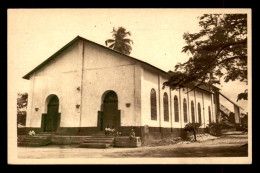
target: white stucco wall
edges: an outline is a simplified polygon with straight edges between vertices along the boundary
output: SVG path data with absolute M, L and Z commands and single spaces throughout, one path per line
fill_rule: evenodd
M 161 113 L 160 117 L 161 115 L 161 127 L 171 128 L 171 104 L 170 89 L 167 85 L 164 89 L 162 89 L 163 85 L 163 83 L 167 81 L 167 78 L 163 76 L 160 75 L 160 88 L 159 86 L 160 92 L 160 101 Z M 164 121 L 164 106 L 163 99 L 164 93 L 167 93 L 168 97 L 168 103 L 169 117 L 169 121 Z
M 205 117 L 206 125 L 209 124 L 209 112 L 208 108 L 210 105 L 211 116 L 211 120 L 213 123 L 213 115 L 212 110 L 214 109 L 211 104 L 211 94 L 204 92 L 204 96 L 203 94 L 204 100 L 204 105 Z
M 84 43 L 84 66 L 82 96 L 82 114 L 81 127 L 97 127 L 97 119 L 98 113 L 101 109 L 102 100 L 102 96 L 106 91 L 111 90 L 116 91 L 118 98 L 118 109 L 121 110 L 121 126 L 139 126 L 141 122 L 140 119 L 140 115 L 135 115 L 135 73 L 136 65 L 133 60 L 129 59 L 124 56 L 89 43 Z M 126 107 L 126 103 L 131 103 L 130 107 Z
M 202 94 L 203 91 L 199 89 L 195 89 L 196 101 L 196 115 L 195 113 L 196 117 L 196 122 L 199 122 L 199 109 L 198 105 L 200 104 L 200 109 L 201 115 L 200 113 L 201 117 L 201 124 L 200 128 L 204 128 L 205 126 L 203 111 L 203 95 L 202 97 L 203 92 Z
M 179 99 L 180 109 L 180 118 L 181 116 L 180 120 L 181 120 L 179 127 L 183 127 L 181 128 L 185 127 L 185 126 L 189 121 L 189 110 L 188 103 L 187 94 L 187 90 L 186 88 L 182 88 L 181 90 L 180 88 L 180 95 L 178 99 Z M 184 99 L 186 99 L 187 107 L 187 122 L 184 122 L 184 118 L 183 103 Z
M 181 122 L 183 118 L 181 116 L 182 113 L 180 109 L 180 95 L 179 90 L 175 89 L 171 91 L 171 103 L 172 107 L 171 105 L 172 109 L 172 127 L 175 128 L 181 128 Z M 175 114 L 174 101 L 174 97 L 177 96 L 178 102 L 178 113 L 179 111 L 178 115 L 179 119 L 178 123 L 176 120 L 175 122 Z
M 142 118 L 142 125 L 147 125 L 153 127 L 160 127 L 159 114 L 159 99 L 158 80 L 158 74 L 154 71 L 149 70 L 144 68 L 143 71 L 143 75 L 141 83 L 141 92 Z M 151 110 L 150 97 L 150 93 L 153 88 L 156 92 L 156 96 L 157 114 L 157 120 L 151 120 Z
M 192 122 L 191 113 L 191 101 L 194 101 L 194 106 L 195 122 L 199 122 L 198 113 L 198 103 L 200 103 L 201 109 L 201 116 L 202 124 L 201 128 L 204 128 L 209 122 L 208 105 L 211 109 L 211 116 L 212 122 L 215 122 L 215 107 L 214 103 L 212 99 L 212 94 L 199 89 L 194 90 L 190 91 L 191 88 L 189 88 L 170 90 L 169 87 L 165 87 L 165 89 L 162 89 L 163 84 L 168 78 L 161 76 L 160 72 L 146 68 L 143 68 L 142 85 L 141 84 L 142 95 L 141 99 L 142 105 L 142 125 L 147 125 L 152 127 L 179 128 L 183 128 L 188 122 Z M 150 93 L 152 88 L 156 90 L 157 108 L 157 120 L 151 120 L 151 114 Z M 165 91 L 168 95 L 169 99 L 169 122 L 165 122 L 164 120 L 163 99 L 163 95 Z M 179 118 L 179 122 L 175 122 L 174 103 L 174 96 L 177 96 L 178 100 Z M 187 118 L 188 120 L 186 124 L 184 121 L 183 101 L 185 97 L 187 104 Z
M 32 84 L 31 86 L 31 90 L 29 93 L 29 99 L 30 107 L 28 110 L 28 116 L 26 126 L 31 127 L 41 127 L 41 118 L 42 114 L 47 112 L 46 104 L 46 100 L 49 95 L 54 94 L 59 98 L 59 111 L 61 115 L 60 127 L 75 127 L 79 126 L 79 120 L 80 114 L 75 105 L 80 102 L 80 95 L 76 89 L 80 84 L 80 76 L 78 67 L 81 62 L 78 55 L 79 47 L 79 41 L 70 47 L 59 55 L 53 60 L 32 75 L 31 74 L 30 80 Z M 35 108 L 39 108 L 39 110 L 35 112 Z

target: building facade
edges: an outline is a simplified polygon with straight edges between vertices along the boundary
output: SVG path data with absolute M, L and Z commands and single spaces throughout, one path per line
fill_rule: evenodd
M 170 74 L 162 70 L 147 63 L 95 43 L 78 36 L 73 40 L 22 78 L 28 79 L 30 83 L 26 123 L 26 128 L 35 130 L 37 132 L 52 132 L 62 135 L 87 135 L 102 131 L 108 126 L 114 128 L 118 131 L 122 132 L 122 135 L 128 135 L 131 128 L 133 128 L 138 136 L 148 139 L 167 137 L 179 136 L 182 128 L 189 122 L 201 122 L 201 129 L 205 128 L 210 122 L 216 122 L 218 113 L 217 108 L 219 100 L 215 92 L 211 90 L 199 87 L 192 91 L 188 92 L 190 88 L 184 88 L 176 90 L 172 90 L 166 86 L 163 90 L 163 84 L 167 79 Z

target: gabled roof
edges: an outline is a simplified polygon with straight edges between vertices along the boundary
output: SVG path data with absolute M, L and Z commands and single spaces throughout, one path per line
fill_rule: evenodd
M 55 53 L 51 56 L 36 67 L 24 76 L 22 77 L 25 79 L 29 79 L 29 78 L 32 74 L 40 69 L 44 66 L 48 64 L 50 61 L 54 59 L 59 55 L 65 50 L 68 48 L 74 43 L 79 40 L 82 40 L 98 46 L 108 50 L 109 51 L 115 52 L 115 53 L 123 55 L 125 57 L 135 61 L 139 62 L 144 65 L 146 65 L 152 68 L 153 69 L 157 70 L 164 74 L 168 76 L 170 76 L 170 73 L 175 73 L 171 71 L 167 72 L 146 62 L 143 61 L 130 56 L 117 51 L 109 48 L 107 47 L 94 42 L 86 39 L 80 36 L 78 36 L 76 37 L 68 43 Z M 207 85 L 202 84 L 196 87 L 199 88 L 208 92 L 212 93 L 209 86 Z M 219 90 L 218 88 L 212 85 L 212 87 L 218 90 Z
M 243 108 L 231 100 L 229 98 L 219 91 L 218 92 L 218 93 L 231 103 L 236 106 L 243 110 L 245 110 Z
M 25 79 L 29 79 L 30 75 L 31 75 L 35 72 L 42 68 L 42 67 L 46 65 L 52 60 L 58 56 L 60 54 L 74 43 L 79 40 L 82 40 L 96 45 L 103 48 L 107 49 L 108 51 L 112 51 L 122 55 L 128 58 L 149 66 L 157 70 L 158 70 L 164 74 L 168 75 L 170 74 L 165 71 L 148 63 L 135 58 L 117 51 L 104 46 L 79 36 L 78 36 L 64 46 L 50 57 L 44 61 L 36 67 L 31 71 L 24 76 L 22 77 Z

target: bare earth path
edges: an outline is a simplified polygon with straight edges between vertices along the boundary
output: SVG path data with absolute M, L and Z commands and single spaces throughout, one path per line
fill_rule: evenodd
M 244 157 L 248 155 L 248 145 L 244 145 L 248 143 L 248 137 L 247 133 L 239 132 L 233 132 L 229 134 L 225 134 L 218 138 L 212 140 L 208 140 L 199 142 L 181 142 L 177 144 L 164 146 L 158 146 L 150 147 L 146 146 L 138 148 L 117 148 L 99 149 L 79 148 L 76 146 L 55 146 L 53 145 L 42 147 L 33 148 L 29 147 L 18 147 L 18 157 L 21 158 L 116 158 L 139 157 Z

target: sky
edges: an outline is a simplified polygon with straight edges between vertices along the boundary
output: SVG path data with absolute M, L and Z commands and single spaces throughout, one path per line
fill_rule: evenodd
M 165 71 L 174 70 L 174 66 L 179 62 L 183 63 L 188 60 L 189 56 L 181 52 L 185 42 L 182 35 L 186 32 L 193 33 L 200 31 L 197 17 L 205 13 L 220 13 L 220 9 L 207 9 L 202 10 L 194 9 L 101 9 L 8 9 L 8 75 L 9 85 L 11 81 L 13 92 L 29 92 L 30 81 L 21 78 L 73 39 L 78 35 L 99 44 L 104 45 L 106 39 L 112 38 L 111 30 L 115 27 L 123 26 L 132 33 L 131 38 L 133 41 L 131 56 L 151 64 Z M 221 92 L 236 102 L 237 94 L 244 91 L 247 87 L 244 83 L 238 82 L 223 83 L 220 87 Z M 233 106 L 222 98 L 220 102 L 233 112 Z M 240 101 L 236 103 L 241 106 L 247 112 L 247 101 Z M 238 10 L 230 12 L 238 12 Z

